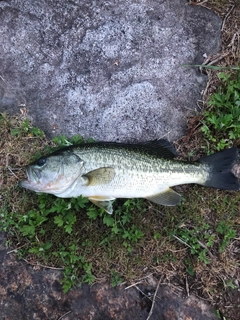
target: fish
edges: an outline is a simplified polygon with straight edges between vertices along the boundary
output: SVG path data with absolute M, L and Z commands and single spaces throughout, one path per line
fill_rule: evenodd
M 194 162 L 190 162 L 176 159 L 177 155 L 176 151 L 170 142 L 162 139 L 132 144 L 112 142 L 94 142 L 68 146 L 55 151 L 47 156 L 43 156 L 26 167 L 27 180 L 21 181 L 20 185 L 24 188 L 40 193 L 47 193 L 63 198 L 68 198 L 81 196 L 86 197 L 93 203 L 111 215 L 113 211 L 113 203 L 116 198 L 144 198 L 154 203 L 166 206 L 174 206 L 179 204 L 182 196 L 170 187 L 185 184 L 197 184 L 208 187 L 227 190 L 239 190 L 239 183 L 237 178 L 231 171 L 238 156 L 238 149 L 233 147 L 202 158 Z

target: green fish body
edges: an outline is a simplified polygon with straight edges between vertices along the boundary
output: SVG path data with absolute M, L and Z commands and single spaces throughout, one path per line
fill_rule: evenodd
M 86 197 L 96 205 L 105 209 L 108 213 L 112 213 L 112 202 L 117 198 L 145 198 L 156 203 L 169 206 L 176 205 L 181 201 L 181 196 L 170 188 L 173 186 L 192 183 L 223 189 L 238 190 L 239 186 L 237 178 L 232 174 L 231 170 L 238 153 L 237 148 L 232 148 L 201 159 L 197 162 L 192 163 L 176 160 L 176 154 L 169 142 L 162 140 L 135 144 L 129 144 L 106 142 L 92 143 L 70 146 L 59 150 L 30 164 L 26 169 L 28 180 L 21 182 L 22 187 L 38 192 L 49 193 L 59 197 L 66 198 L 82 196 Z

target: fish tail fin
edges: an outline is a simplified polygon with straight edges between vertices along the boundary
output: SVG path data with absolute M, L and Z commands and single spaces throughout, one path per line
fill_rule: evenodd
M 229 190 L 239 190 L 240 186 L 237 178 L 231 171 L 236 160 L 238 156 L 238 148 L 231 148 L 225 150 L 203 158 L 198 161 L 209 168 L 209 176 L 207 180 L 204 184 L 206 186 L 213 187 L 218 189 Z

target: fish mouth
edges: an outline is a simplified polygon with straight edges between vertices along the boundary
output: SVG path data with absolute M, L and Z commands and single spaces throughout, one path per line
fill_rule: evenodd
M 20 182 L 20 186 L 25 188 L 34 190 L 36 189 L 36 185 L 38 184 L 41 177 L 41 173 L 33 168 L 29 167 L 26 167 L 26 171 L 27 180 L 24 180 Z
M 66 176 L 61 168 L 57 171 L 56 171 L 51 174 L 48 172 L 45 174 L 33 166 L 29 165 L 30 166 L 26 166 L 25 171 L 27 179 L 20 182 L 19 185 L 22 187 L 38 193 L 60 194 L 64 192 L 78 179 L 78 174 L 74 179 L 70 176 Z
M 59 172 L 57 172 L 56 177 L 52 177 L 51 179 L 46 179 L 46 177 L 42 176 L 42 175 L 41 171 L 31 166 L 27 166 L 25 171 L 27 178 L 27 179 L 20 182 L 19 184 L 20 186 L 29 190 L 42 193 L 42 192 L 55 194 L 56 193 L 62 193 L 67 187 L 68 189 L 68 181 L 64 179 L 64 183 L 60 183 L 63 178 L 63 174 L 59 174 Z
M 41 177 L 41 173 L 40 171 L 33 168 L 30 168 L 30 166 L 27 170 L 27 176 L 28 178 L 30 181 L 29 177 L 33 176 L 31 177 L 34 178 L 35 182 L 38 182 L 39 181 Z

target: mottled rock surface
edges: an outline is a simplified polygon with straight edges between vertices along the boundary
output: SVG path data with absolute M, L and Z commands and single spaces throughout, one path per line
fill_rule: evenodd
M 14 253 L 7 254 L 7 250 L 4 246 L 4 235 L 0 232 L 0 320 L 55 320 L 59 319 L 70 320 L 124 320 L 147 319 L 152 305 L 153 296 L 156 289 L 156 282 L 154 280 L 138 285 L 143 294 L 134 287 L 125 290 L 125 286 L 119 286 L 113 289 L 108 283 L 102 283 L 96 284 L 91 287 L 85 285 L 81 288 L 72 290 L 65 294 L 63 294 L 60 283 L 61 276 L 61 272 L 55 270 L 43 268 L 35 268 L 22 261 L 18 261 Z M 173 320 L 177 319 L 200 320 L 218 320 L 211 308 L 202 301 L 197 299 L 193 296 L 185 297 L 177 295 L 168 287 L 164 286 L 160 286 L 152 310 L 150 320 Z
M 9 0 L 0 2 L 0 111 L 17 112 L 22 105 L 28 109 L 28 116 L 50 136 L 63 133 L 69 136 L 76 134 L 101 140 L 122 141 L 147 140 L 164 137 L 173 140 L 181 136 L 185 126 L 187 113 L 197 108 L 197 100 L 201 98 L 200 92 L 205 86 L 207 78 L 195 69 L 181 67 L 182 64 L 198 64 L 204 61 L 203 55 L 215 54 L 219 49 L 221 20 L 212 12 L 199 6 L 192 6 L 183 0 L 110 0 L 106 1 L 76 0 Z

